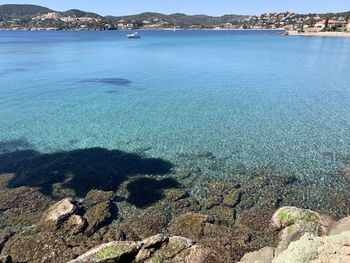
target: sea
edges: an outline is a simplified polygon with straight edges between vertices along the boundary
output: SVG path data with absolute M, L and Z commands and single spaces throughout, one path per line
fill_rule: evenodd
M 345 180 L 336 172 L 350 166 L 350 38 L 284 36 L 281 31 L 209 31 L 178 30 L 174 31 L 139 31 L 140 39 L 127 39 L 128 31 L 0 31 L 0 156 L 9 152 L 30 149 L 42 154 L 97 148 L 138 154 L 143 158 L 157 158 L 171 163 L 175 170 L 185 163 L 192 166 L 194 158 L 199 158 L 203 163 L 216 162 L 209 171 L 196 179 L 192 187 L 199 193 L 201 182 L 211 179 L 229 180 L 233 169 L 239 167 L 246 169 L 267 169 L 294 176 L 300 181 L 316 186 L 344 190 Z

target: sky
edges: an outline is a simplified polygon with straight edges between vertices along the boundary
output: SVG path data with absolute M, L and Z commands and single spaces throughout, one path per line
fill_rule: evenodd
M 95 12 L 102 15 L 122 15 L 135 14 L 148 11 L 168 14 L 172 13 L 201 14 L 220 16 L 226 14 L 256 15 L 268 12 L 281 12 L 288 11 L 300 13 L 320 13 L 333 12 L 350 11 L 350 0 L 291 0 L 287 1 L 283 0 L 49 0 L 20 0 L 20 2 L 8 0 L 0 0 L 0 4 L 34 4 L 41 5 L 59 11 L 64 11 L 70 9 L 78 9 Z

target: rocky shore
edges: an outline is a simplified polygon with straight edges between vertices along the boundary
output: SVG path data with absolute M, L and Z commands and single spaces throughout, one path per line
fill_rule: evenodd
M 30 151 L 6 152 L 0 155 L 0 171 L 11 173 L 0 174 L 0 263 L 21 262 L 150 262 L 264 262 L 284 262 L 283 257 L 292 258 L 300 246 L 311 243 L 314 250 L 310 252 L 316 260 L 320 257 L 329 257 L 329 253 L 320 255 L 319 251 L 323 251 L 322 244 L 346 243 L 350 211 L 349 203 L 350 194 L 346 187 L 350 183 L 348 167 L 322 178 L 328 186 L 321 187 L 313 181 L 301 181 L 294 176 L 265 169 L 230 168 L 227 179 L 210 176 L 213 171 L 222 171 L 221 160 L 210 152 L 204 152 L 178 156 L 180 165 L 173 167 L 168 162 L 145 157 L 143 148 L 134 153 L 98 149 L 85 149 L 49 154 L 41 154 Z M 347 245 L 341 245 L 335 254 L 347 257 Z M 308 209 L 295 208 L 301 206 Z M 258 261 L 264 257 L 266 261 Z M 343 185 L 338 189 L 333 187 Z
M 37 225 L 38 230 L 28 229 L 22 233 L 14 233 L 6 230 L 0 231 L 0 263 L 27 262 L 58 262 L 81 263 L 102 262 L 131 263 L 146 262 L 150 263 L 167 262 L 215 263 L 220 262 L 237 262 L 239 259 L 231 254 L 241 255 L 238 251 L 247 251 L 247 244 L 252 237 L 247 232 L 245 236 L 237 230 L 211 222 L 207 215 L 189 212 L 181 215 L 170 222 L 170 227 L 167 231 L 163 221 L 162 214 L 151 215 L 147 218 L 140 217 L 120 228 L 105 228 L 113 216 L 113 208 L 110 200 L 114 197 L 111 192 L 94 191 L 80 203 L 73 199 L 67 198 L 55 203 L 42 213 Z M 278 209 L 266 223 L 275 238 L 273 242 L 266 242 L 275 246 L 264 247 L 254 252 L 247 253 L 240 259 L 239 263 L 303 263 L 350 262 L 350 217 L 335 221 L 330 217 L 311 210 L 287 206 Z M 172 198 L 182 196 L 177 193 L 171 193 Z M 156 232 L 169 232 L 157 234 L 150 236 Z
M 239 185 L 231 183 L 211 183 L 211 194 L 200 203 L 182 189 L 164 189 L 164 199 L 125 220 L 117 221 L 122 216 L 121 209 L 126 209 L 120 196 L 112 191 L 91 190 L 84 198 L 65 198 L 57 202 L 41 193 L 36 188 L 24 187 L 9 189 L 5 186 L 14 175 L 9 174 L 0 176 L 0 207 L 1 211 L 0 252 L 1 263 L 22 262 L 69 262 L 74 263 L 87 262 L 210 262 L 274 263 L 285 262 L 338 262 L 350 260 L 350 217 L 335 222 L 331 217 L 310 210 L 293 207 L 282 207 L 276 211 L 271 208 L 276 205 L 267 194 L 264 198 L 264 208 L 246 209 L 254 204 L 243 196 L 246 190 Z M 292 179 L 274 179 L 288 185 Z M 245 211 L 240 211 L 238 207 L 244 207 Z M 133 214 L 131 209 L 127 213 Z

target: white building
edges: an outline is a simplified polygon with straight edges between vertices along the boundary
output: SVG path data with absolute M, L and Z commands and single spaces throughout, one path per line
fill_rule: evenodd
M 317 22 L 314 27 L 317 29 L 322 30 L 325 26 L 325 22 L 326 21 L 322 20 L 318 22 Z

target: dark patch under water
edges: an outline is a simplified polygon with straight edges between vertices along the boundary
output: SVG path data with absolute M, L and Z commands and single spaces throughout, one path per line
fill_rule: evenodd
M 80 149 L 50 153 L 42 153 L 35 150 L 23 147 L 23 141 L 19 141 L 3 142 L 0 146 L 10 150 L 0 152 L 0 174 L 5 173 L 15 173 L 14 178 L 9 182 L 8 187 L 13 188 L 23 186 L 38 187 L 43 194 L 52 195 L 53 184 L 60 183 L 65 188 L 74 190 L 75 194 L 80 197 L 84 197 L 90 190 L 97 189 L 107 191 L 116 191 L 121 183 L 132 176 L 141 175 L 165 175 L 170 172 L 173 166 L 172 163 L 165 160 L 153 158 L 147 158 L 134 153 L 129 153 L 118 150 L 109 150 L 102 148 L 94 148 Z M 138 203 L 134 199 L 133 202 Z
M 27 71 L 29 69 L 23 68 L 11 68 L 13 69 L 8 69 L 1 71 L 0 72 L 0 76 L 4 76 L 5 75 L 14 73 Z
M 129 197 L 128 195 L 127 201 L 132 204 L 139 208 L 146 207 L 164 198 L 163 190 L 174 188 L 179 188 L 180 186 L 179 182 L 172 178 L 166 178 L 161 180 L 157 180 L 152 178 L 139 178 L 134 181 L 128 184 L 127 188 L 129 192 Z
M 15 139 L 17 140 L 1 141 L 0 142 L 0 154 L 17 151 L 29 149 L 33 149 L 34 147 L 34 146 L 24 139 Z
M 116 90 L 109 90 L 104 93 L 109 94 L 117 94 L 120 92 Z
M 129 80 L 124 78 L 90 78 L 80 81 L 83 83 L 99 83 L 111 85 L 118 86 L 127 86 L 131 84 L 133 82 Z

